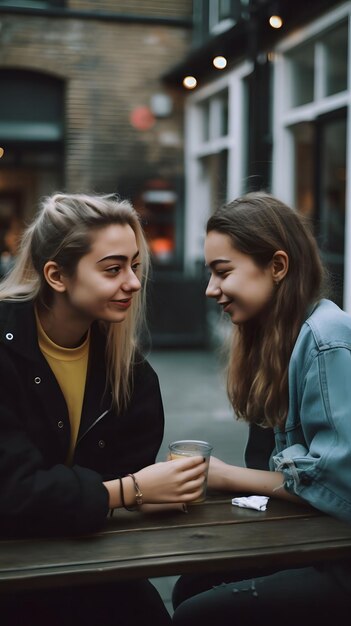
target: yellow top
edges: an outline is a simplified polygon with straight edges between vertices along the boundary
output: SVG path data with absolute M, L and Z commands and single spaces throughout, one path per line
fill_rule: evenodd
M 90 331 L 82 344 L 75 348 L 64 348 L 54 343 L 46 334 L 40 322 L 37 312 L 35 310 L 37 326 L 39 347 L 47 361 L 55 376 L 64 396 L 68 409 L 71 431 L 70 449 L 66 461 L 67 466 L 71 464 L 75 447 L 80 424 L 86 379 L 87 371 L 90 337 Z

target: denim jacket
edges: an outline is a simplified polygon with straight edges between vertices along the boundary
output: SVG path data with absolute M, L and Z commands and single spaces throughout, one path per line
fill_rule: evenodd
M 289 409 L 284 429 L 275 428 L 275 447 L 270 460 L 270 468 L 283 472 L 285 489 L 299 496 L 320 510 L 351 523 L 351 317 L 329 300 L 321 300 L 315 307 L 302 326 L 293 350 L 289 366 Z

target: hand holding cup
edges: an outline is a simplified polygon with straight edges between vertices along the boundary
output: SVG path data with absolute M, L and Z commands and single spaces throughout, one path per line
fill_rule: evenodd
M 195 502 L 201 502 L 206 499 L 207 479 L 208 470 L 210 458 L 213 447 L 208 442 L 197 440 L 178 440 L 169 444 L 169 458 L 172 460 L 183 459 L 186 457 L 202 456 L 206 464 L 205 479 L 200 497 L 193 500 Z

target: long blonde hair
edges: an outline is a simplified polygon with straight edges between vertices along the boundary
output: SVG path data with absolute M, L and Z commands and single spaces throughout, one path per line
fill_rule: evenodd
M 38 213 L 23 235 L 15 264 L 11 272 L 0 284 L 0 300 L 22 301 L 39 300 L 46 306 L 50 306 L 50 289 L 44 277 L 43 268 L 47 261 L 54 260 L 68 276 L 74 274 L 78 261 L 90 250 L 93 231 L 114 224 L 129 225 L 134 232 L 141 259 L 140 274 L 142 289 L 133 297 L 130 311 L 125 321 L 119 324 L 100 322 L 107 334 L 106 349 L 107 373 L 111 384 L 114 403 L 118 410 L 123 410 L 127 405 L 130 397 L 132 381 L 131 374 L 139 331 L 144 320 L 145 298 L 145 287 L 149 266 L 149 255 L 148 248 L 138 216 L 129 202 L 119 200 L 115 195 L 94 195 L 57 193 L 44 199 Z
M 284 250 L 289 258 L 289 271 L 277 288 L 270 304 L 270 310 L 263 323 L 256 318 L 234 327 L 227 371 L 227 392 L 237 417 L 269 427 L 283 424 L 287 415 L 289 399 L 288 394 L 288 368 L 292 350 L 309 307 L 321 297 L 326 274 L 321 262 L 316 241 L 302 216 L 269 194 L 262 192 L 252 192 L 218 209 L 208 220 L 207 232 L 216 231 L 229 236 L 235 249 L 250 256 L 259 267 L 266 268 L 277 250 Z

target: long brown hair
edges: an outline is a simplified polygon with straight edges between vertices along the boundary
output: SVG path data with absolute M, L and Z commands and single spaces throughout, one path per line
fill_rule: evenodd
M 316 241 L 309 226 L 302 216 L 271 195 L 263 192 L 252 192 L 220 208 L 208 219 L 207 232 L 215 231 L 229 236 L 235 249 L 250 256 L 259 267 L 266 268 L 277 250 L 285 251 L 289 258 L 288 272 L 277 288 L 270 304 L 269 314 L 265 318 L 264 324 L 255 318 L 234 327 L 227 373 L 227 392 L 237 417 L 266 426 L 283 425 L 288 409 L 288 369 L 290 357 L 300 329 L 309 307 L 321 297 L 324 284 L 325 273 L 320 257 Z
M 24 233 L 14 267 L 11 272 L 0 284 L 0 300 L 22 301 L 27 300 L 39 300 L 46 306 L 50 306 L 50 289 L 44 277 L 43 270 L 45 263 L 54 259 L 68 276 L 74 274 L 78 261 L 90 251 L 94 231 L 112 224 L 129 225 L 134 232 L 141 259 L 139 276 L 142 283 L 142 289 L 134 295 L 130 311 L 125 321 L 120 324 L 100 322 L 107 334 L 106 355 L 108 378 L 111 384 L 114 403 L 120 411 L 126 407 L 131 394 L 131 369 L 137 344 L 140 327 L 144 323 L 145 287 L 149 265 L 149 255 L 148 248 L 138 216 L 129 202 L 112 195 L 97 195 L 57 193 L 44 199 L 38 213 L 31 224 Z

